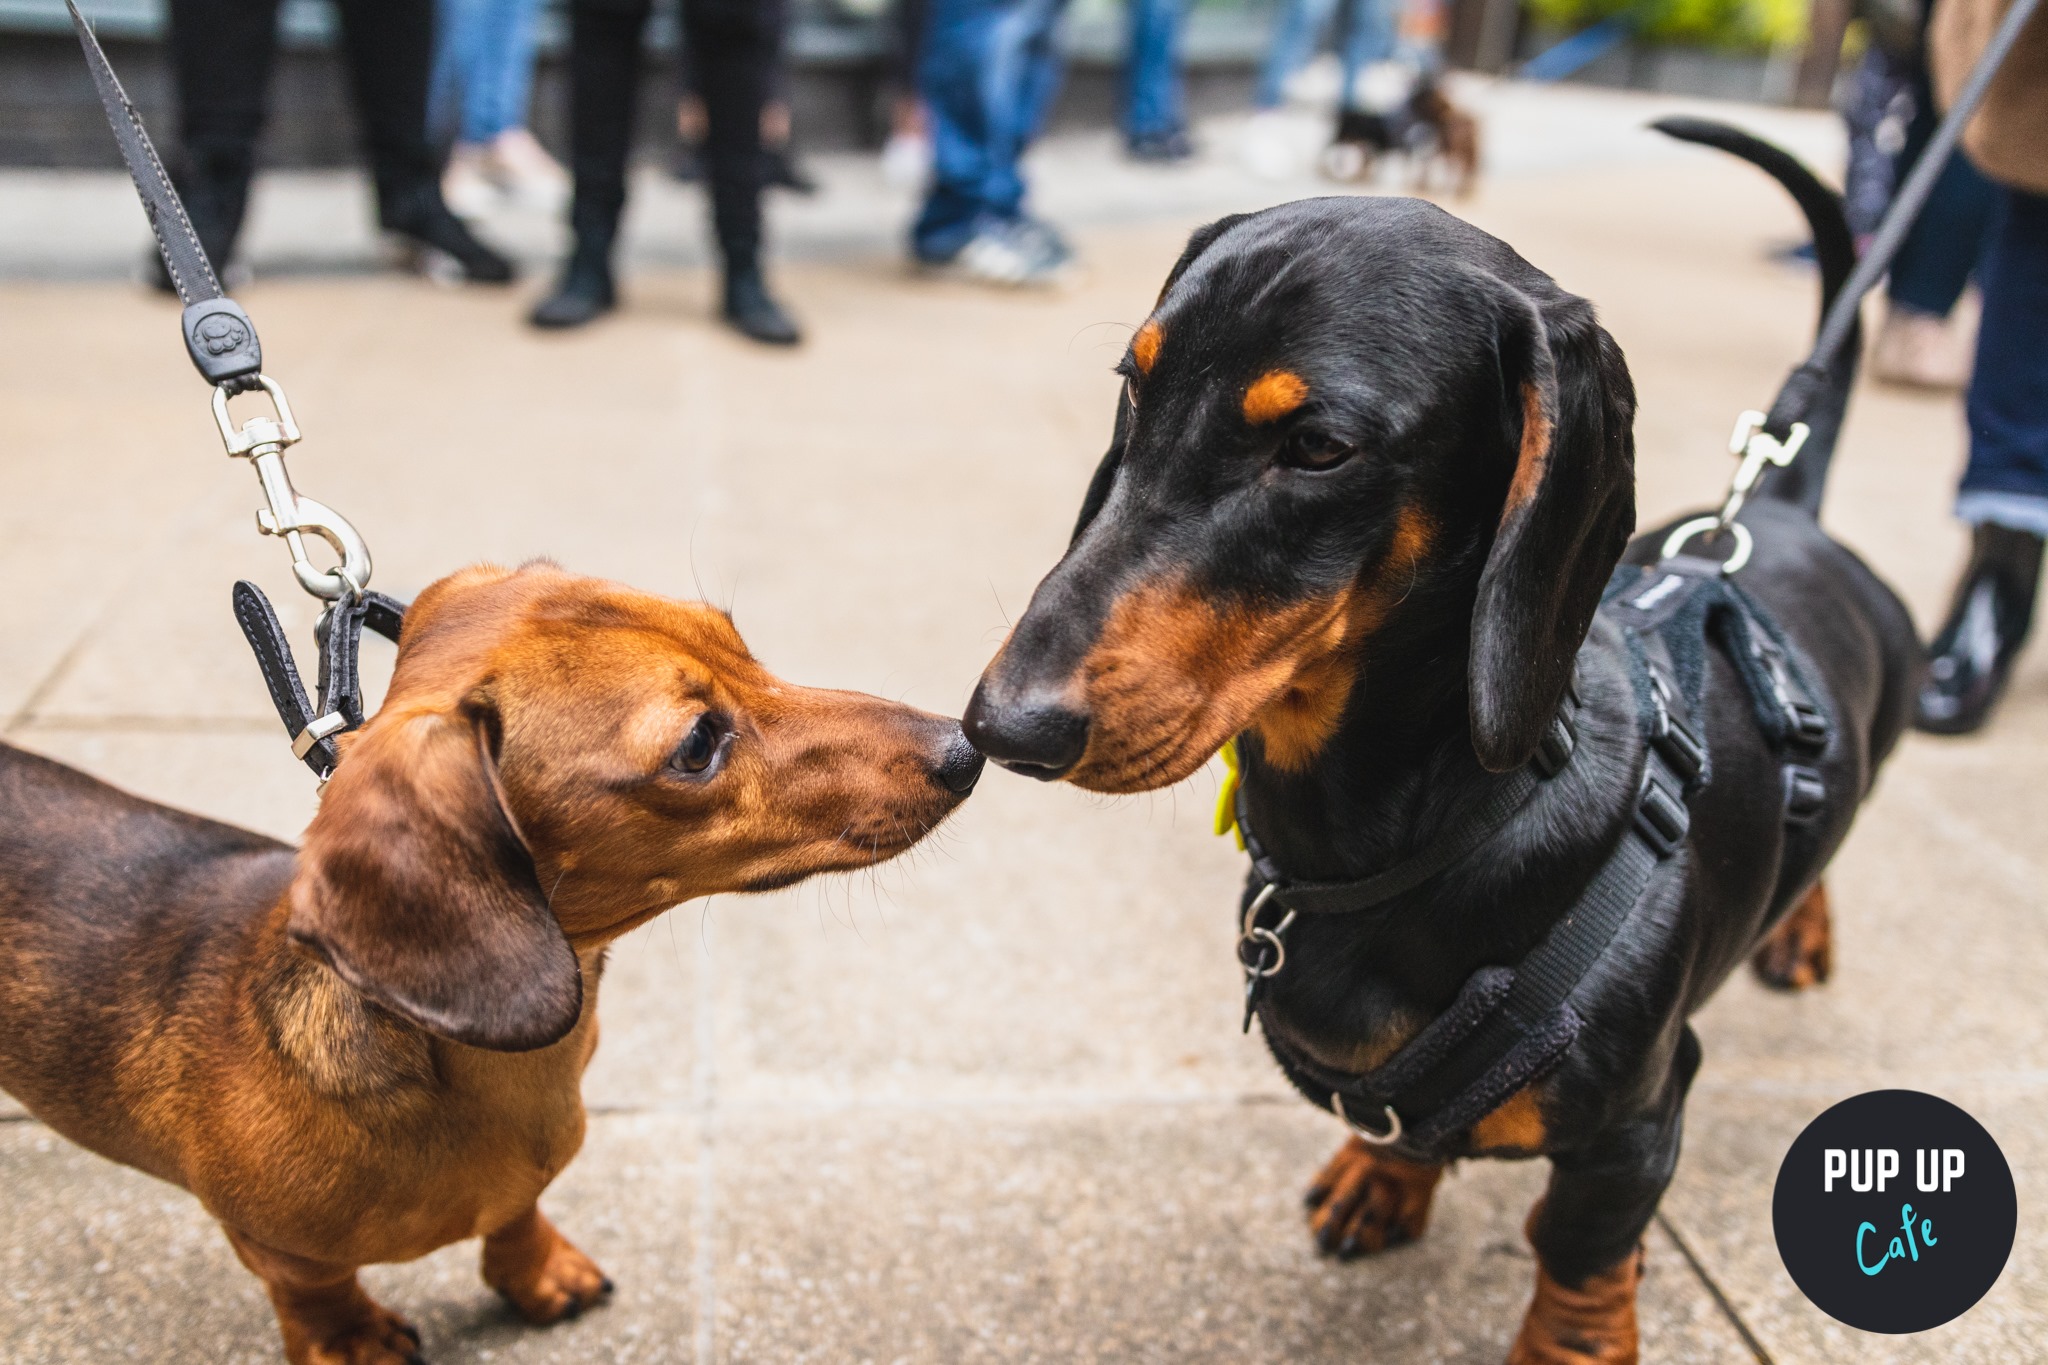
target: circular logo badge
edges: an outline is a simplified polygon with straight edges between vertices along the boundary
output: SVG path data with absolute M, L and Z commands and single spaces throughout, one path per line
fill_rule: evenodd
M 195 330 L 208 355 L 220 356 L 241 348 L 248 341 L 248 332 L 242 323 L 231 315 L 217 313 L 206 316 L 198 324 Z
M 1781 1258 L 1793 1280 L 1810 1301 L 1837 1320 L 1861 1330 L 1894 1334 L 1920 1332 L 1944 1324 L 1969 1309 L 1993 1286 L 2007 1262 L 2016 1234 L 2017 1199 L 2011 1170 L 1993 1138 L 1972 1116 L 1945 1100 L 1912 1090 L 1882 1090 L 1855 1096 L 1825 1111 L 1794 1141 L 1779 1171 L 1773 1203 L 1774 1231 Z

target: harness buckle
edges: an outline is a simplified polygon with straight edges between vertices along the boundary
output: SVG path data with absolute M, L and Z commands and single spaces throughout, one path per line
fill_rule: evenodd
M 1808 822 L 1824 808 L 1827 794 L 1824 778 L 1817 770 L 1802 765 L 1786 764 L 1783 771 L 1784 809 L 1785 820 L 1788 824 L 1802 825 Z
M 1673 794 L 1652 774 L 1646 774 L 1639 796 L 1634 824 L 1636 830 L 1652 848 L 1660 860 L 1669 856 L 1682 844 L 1689 831 L 1690 820 L 1689 811 L 1680 797 Z

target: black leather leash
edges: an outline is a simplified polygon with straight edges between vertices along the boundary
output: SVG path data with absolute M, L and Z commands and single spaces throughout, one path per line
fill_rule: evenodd
M 363 723 L 357 655 L 363 626 L 396 641 L 405 605 L 367 588 L 372 566 L 367 548 L 352 526 L 330 508 L 297 494 L 284 467 L 284 451 L 301 438 L 282 388 L 262 371 L 261 344 L 248 314 L 225 294 L 145 128 L 75 0 L 66 1 L 101 102 L 150 224 L 170 280 L 185 306 L 180 320 L 186 348 L 197 370 L 214 387 L 213 414 L 229 454 L 252 461 L 269 505 L 258 513 L 259 530 L 286 540 L 301 587 L 329 604 L 316 625 L 320 654 L 317 711 L 306 691 L 287 639 L 269 599 L 254 584 L 243 580 L 233 586 L 234 611 L 291 741 L 293 751 L 324 783 L 339 759 L 334 736 Z M 236 429 L 228 416 L 228 398 L 258 388 L 269 395 L 275 416 L 258 416 Z M 332 569 L 317 569 L 305 552 L 307 534 L 325 539 L 342 560 Z
M 1386 1062 L 1364 1075 L 1336 1071 L 1307 1056 L 1269 1025 L 1263 1031 L 1280 1068 L 1306 1097 L 1340 1117 L 1364 1140 L 1428 1157 L 1559 1064 L 1584 1025 L 1569 998 L 1655 887 L 1658 873 L 1683 846 L 1690 829 L 1689 798 L 1710 780 L 1709 757 L 1695 719 L 1704 695 L 1709 640 L 1732 658 L 1766 738 L 1784 754 L 1784 813 L 1788 825 L 1804 824 L 1826 803 L 1826 784 L 1812 763 L 1828 746 L 1833 727 L 1780 634 L 1715 561 L 1680 556 L 1646 568 L 1622 567 L 1610 583 L 1601 608 L 1619 625 L 1628 644 L 1645 747 L 1629 824 L 1571 906 L 1520 963 L 1481 967 L 1448 1006 Z M 1371 879 L 1316 885 L 1319 913 L 1396 914 L 1396 898 L 1478 850 L 1514 817 L 1543 782 L 1568 765 L 1575 745 L 1559 747 L 1554 731 L 1550 757 L 1519 772 L 1471 818 L 1416 856 Z M 1239 955 L 1247 973 L 1249 1013 L 1263 1013 L 1260 988 L 1285 965 L 1284 930 L 1307 905 L 1262 852 L 1255 852 Z M 1258 849 L 1240 788 L 1238 816 L 1248 850 Z M 1286 908 L 1282 921 L 1268 929 L 1260 917 L 1273 902 Z M 1559 721 L 1569 735 L 1569 708 Z

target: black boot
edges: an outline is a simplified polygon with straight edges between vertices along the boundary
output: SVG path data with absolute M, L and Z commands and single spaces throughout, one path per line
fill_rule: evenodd
M 579 236 L 576 246 L 565 266 L 557 287 L 537 304 L 529 316 L 530 324 L 543 329 L 563 329 L 583 326 L 616 307 L 616 288 L 610 264 L 611 239 L 594 240 Z
M 435 255 L 451 260 L 468 283 L 503 284 L 513 281 L 516 271 L 508 259 L 479 240 L 462 221 L 447 208 L 436 185 L 430 183 L 402 196 L 393 196 L 400 201 L 382 209 L 380 227 L 401 239 L 406 248 L 419 255 L 431 274 Z
M 1915 724 L 1922 731 L 1944 734 L 1966 734 L 1982 727 L 2006 686 L 2012 664 L 2029 633 L 2043 557 L 2043 538 L 2031 533 L 1986 523 L 1975 526 L 1972 554 L 1944 626 L 1930 648 L 1927 674 L 1916 703 Z
M 726 321 L 743 335 L 766 344 L 792 346 L 801 342 L 800 329 L 770 294 L 758 265 L 730 268 L 725 276 L 723 314 Z

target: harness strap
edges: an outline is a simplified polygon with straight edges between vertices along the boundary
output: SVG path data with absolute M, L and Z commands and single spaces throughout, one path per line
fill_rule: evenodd
M 307 693 L 285 633 L 267 596 L 253 583 L 238 580 L 233 591 L 234 614 L 256 658 L 268 692 L 292 742 L 293 752 L 325 784 L 339 761 L 335 736 L 364 724 L 358 659 L 362 631 L 365 625 L 388 640 L 398 641 L 405 605 L 381 593 L 366 591 L 354 599 L 329 605 L 315 628 L 319 644 L 318 710 Z
M 1364 1076 L 1334 1072 L 1297 1053 L 1274 1028 L 1263 1029 L 1271 1050 L 1292 1082 L 1312 1101 L 1341 1115 L 1362 1137 L 1427 1152 L 1470 1127 L 1559 1064 L 1584 1024 L 1567 1000 L 1650 891 L 1657 870 L 1682 845 L 1690 824 L 1684 796 L 1701 775 L 1703 752 L 1660 663 L 1651 664 L 1656 693 L 1671 692 L 1645 754 L 1631 825 L 1570 908 L 1535 949 L 1513 968 L 1493 966 L 1474 972 L 1451 1005 L 1382 1065 Z M 1385 1126 L 1376 1132 L 1360 1120 L 1378 1112 Z

